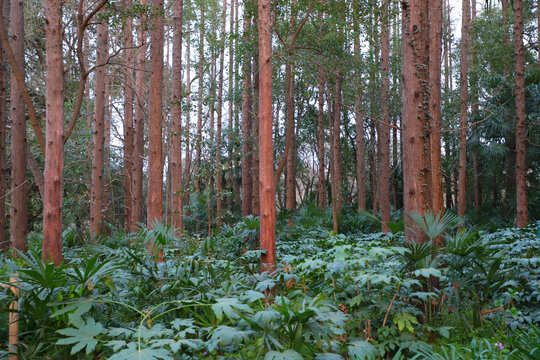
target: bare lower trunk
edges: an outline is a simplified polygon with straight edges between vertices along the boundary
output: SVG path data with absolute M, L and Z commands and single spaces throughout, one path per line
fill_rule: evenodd
M 133 152 L 134 132 L 133 128 L 134 124 L 134 115 L 133 110 L 134 95 L 133 91 L 134 83 L 133 69 L 134 65 L 133 32 L 133 19 L 127 16 L 123 31 L 124 60 L 127 66 L 124 75 L 124 155 L 124 197 L 125 221 L 126 231 L 132 228 L 131 222 L 132 218 L 131 212 L 133 207 L 132 202 L 132 181 L 131 177 L 133 172 Z M 123 5 L 125 9 L 130 9 L 132 5 L 132 0 L 125 0 Z
M 223 0 L 222 19 L 222 33 L 221 48 L 219 66 L 218 102 L 217 122 L 216 143 L 216 198 L 216 218 L 218 231 L 221 227 L 222 221 L 222 179 L 221 160 L 222 126 L 223 100 L 224 61 L 225 51 L 226 21 L 227 0 Z
M 334 169 L 336 192 L 335 196 L 336 200 L 336 213 L 338 225 L 338 229 L 341 223 L 343 196 L 343 183 L 342 160 L 340 140 L 341 132 L 341 113 L 342 91 L 342 85 L 343 75 L 341 70 L 339 70 L 336 79 L 336 89 L 334 111 L 333 110 L 334 118 L 333 120 L 334 124 L 333 132 L 334 130 L 334 159 L 333 159 L 335 168 Z
M 276 258 L 275 235 L 276 216 L 275 197 L 275 186 L 273 166 L 272 120 L 272 35 L 270 13 L 270 0 L 259 0 L 258 9 L 259 15 L 258 19 L 259 25 L 259 60 L 260 68 L 259 75 L 260 79 L 259 108 L 259 124 L 260 128 L 259 132 L 260 138 L 259 150 L 260 168 L 260 197 L 261 201 L 260 222 L 260 229 L 261 249 L 266 251 L 261 258 L 261 268 L 263 271 L 268 270 L 274 270 Z
M 148 209 L 147 222 L 150 224 L 158 221 L 162 221 L 163 205 L 163 158 L 162 135 L 162 104 L 163 74 L 163 46 L 164 32 L 163 15 L 160 13 L 153 18 L 153 28 L 151 32 L 151 41 L 150 46 L 151 58 L 150 62 L 151 70 L 150 79 L 149 116 L 149 137 L 148 184 Z M 163 12 L 163 0 L 152 0 L 152 7 Z
M 62 25 L 62 0 L 47 0 L 45 4 L 46 63 L 46 147 L 44 176 L 45 180 L 45 191 L 43 205 L 43 260 L 53 262 L 58 265 L 62 262 L 62 195 L 63 173 L 63 109 L 64 103 L 63 78 Z
M 200 23 L 201 21 L 199 36 L 199 58 L 198 75 L 199 79 L 198 84 L 198 104 L 197 127 L 196 147 L 195 170 L 196 174 L 200 172 L 202 149 L 202 122 L 203 100 L 204 60 L 204 55 L 205 17 L 205 11 L 201 6 L 200 13 Z M 200 176 L 196 175 L 195 186 L 197 194 L 200 194 L 201 186 Z
M 460 75 L 460 124 L 459 147 L 459 167 L 458 190 L 458 216 L 464 216 L 466 211 L 466 148 L 467 130 L 468 126 L 467 121 L 468 97 L 468 82 L 467 78 L 468 74 L 468 40 L 469 18 L 469 0 L 462 0 L 462 18 L 461 41 Z
M 295 147 L 294 145 L 295 141 L 294 134 L 295 130 L 294 105 L 294 77 L 293 73 L 294 69 L 294 63 L 290 63 L 286 65 L 286 108 L 287 116 L 286 151 L 283 161 L 286 161 L 286 179 L 285 183 L 286 189 L 285 207 L 290 210 L 294 209 L 296 205 L 295 182 L 294 162 L 295 158 L 294 155 Z
M 252 119 L 251 112 L 252 108 L 251 89 L 251 64 L 250 57 L 247 53 L 245 57 L 245 62 L 243 66 L 244 77 L 243 82 L 242 105 L 242 185 L 242 216 L 246 216 L 253 213 L 252 203 L 253 181 L 252 173 L 253 163 L 253 145 L 251 137 L 252 133 Z M 246 34 L 250 26 L 250 22 L 248 14 L 244 14 L 244 31 Z
M 389 66 L 390 38 L 389 33 L 390 29 L 388 16 L 389 12 L 389 0 L 383 0 L 383 12 L 381 28 L 381 73 L 382 79 L 381 100 L 382 116 L 384 124 L 379 123 L 378 128 L 378 153 L 379 157 L 378 178 L 378 186 L 379 206 L 381 214 L 382 226 L 382 232 L 389 232 L 387 224 L 390 220 L 390 129 L 386 124 L 390 124 L 389 107 Z
M 28 197 L 26 143 L 26 118 L 24 102 L 22 94 L 24 84 L 20 84 L 12 71 L 11 82 L 11 197 L 10 228 L 11 248 L 16 250 L 25 251 L 26 247 L 25 243 L 28 215 Z M 24 13 L 22 0 L 11 0 L 11 46 L 16 61 L 16 65 L 24 78 Z
M 0 251 L 4 249 L 8 249 L 10 245 L 6 238 L 6 220 L 5 201 L 7 185 L 6 143 L 7 127 L 7 106 L 6 102 L 7 94 L 7 75 L 8 77 L 7 61 L 2 44 L 0 41 Z M 0 16 L 4 20 L 4 24 L 9 24 L 9 0 L 0 0 Z M 7 29 L 2 30 L 7 34 Z
M 143 221 L 143 208 L 144 204 L 143 195 L 143 173 L 144 141 L 144 126 L 146 114 L 144 109 L 146 108 L 145 99 L 146 81 L 146 62 L 147 38 L 145 28 L 146 17 L 141 16 L 138 26 L 138 39 L 137 70 L 135 76 L 135 87 L 136 97 L 134 119 L 134 139 L 133 150 L 132 181 L 132 197 L 131 226 L 130 231 L 136 231 L 139 223 Z M 145 6 L 146 0 L 139 2 Z
M 173 95 L 171 121 L 172 126 L 170 164 L 169 166 L 171 174 L 170 178 L 171 190 L 171 224 L 182 232 L 183 226 L 183 216 L 182 155 L 181 143 L 182 137 L 182 115 L 181 111 L 182 97 L 182 80 L 181 76 L 182 60 L 182 40 L 183 0 L 176 0 L 175 5 L 173 23 L 174 28 L 173 39 L 173 82 L 172 87 Z
M 260 101 L 259 92 L 259 84 L 260 80 L 259 75 L 259 61 L 260 57 L 256 56 L 253 62 L 253 97 L 255 100 L 253 106 L 253 112 L 254 114 L 252 127 L 253 131 L 253 167 L 252 174 L 253 178 L 252 205 L 253 213 L 256 217 L 260 215 L 260 162 L 260 148 L 259 133 L 260 129 L 259 118 Z M 271 166 L 272 170 L 272 174 L 274 173 L 273 168 L 273 161 Z M 271 108 L 270 110 L 270 119 L 271 117 Z M 272 158 L 273 160 L 273 153 Z M 274 191 L 275 193 L 275 186 Z
M 513 6 L 514 12 L 514 39 L 515 71 L 516 117 L 516 188 L 517 208 L 516 225 L 520 228 L 525 227 L 528 221 L 527 196 L 527 190 L 526 177 L 527 173 L 526 154 L 526 124 L 525 101 L 525 77 L 524 79 L 525 66 L 523 42 L 523 0 L 514 0 Z
M 105 130 L 106 78 L 106 66 L 101 66 L 97 68 L 96 77 L 95 102 L 95 117 L 93 127 L 93 139 L 92 162 L 90 210 L 90 235 L 93 240 L 100 236 L 104 203 L 104 163 L 105 159 L 104 152 Z M 97 65 L 106 63 L 108 53 L 108 26 L 105 20 L 98 24 L 97 45 Z
M 326 208 L 326 184 L 325 180 L 324 151 L 325 134 L 324 133 L 324 90 L 322 69 L 320 66 L 318 69 L 318 105 L 317 128 L 317 147 L 318 169 L 318 204 L 321 209 Z

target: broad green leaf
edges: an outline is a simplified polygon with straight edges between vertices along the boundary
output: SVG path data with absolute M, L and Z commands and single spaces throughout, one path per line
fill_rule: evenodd
M 137 343 L 133 342 L 128 344 L 128 348 L 121 351 L 115 354 L 108 359 L 111 360 L 175 360 L 166 349 L 162 348 L 150 348 L 144 347 L 139 350 Z
M 422 269 L 415 270 L 414 273 L 415 276 L 421 276 L 427 278 L 431 276 L 436 277 L 441 277 L 442 274 L 441 271 L 435 268 L 420 268 Z
M 254 332 L 250 331 L 244 331 L 228 326 L 223 325 L 217 327 L 212 333 L 211 341 L 212 341 L 214 345 L 213 348 L 217 347 L 217 345 L 224 346 L 233 344 L 237 345 L 249 339 L 249 336 Z
M 274 351 L 270 351 L 265 355 L 264 360 L 302 360 L 304 359 L 302 355 L 301 355 L 297 352 L 291 349 L 287 350 L 283 351 L 285 352 Z
M 315 360 L 345 360 L 343 357 L 337 354 L 331 353 L 319 353 L 317 354 L 316 355 Z
M 68 328 L 59 330 L 56 332 L 69 337 L 60 339 L 55 344 L 62 345 L 76 344 L 71 348 L 71 356 L 85 348 L 86 348 L 86 354 L 90 354 L 95 348 L 98 342 L 94 337 L 98 335 L 103 331 L 103 327 L 100 323 L 96 323 L 93 318 L 89 318 L 86 322 L 83 321 L 81 326 L 77 328 Z
M 212 305 L 212 308 L 217 318 L 221 321 L 223 318 L 223 314 L 226 314 L 229 318 L 237 319 L 238 315 L 234 311 L 234 309 L 244 311 L 249 313 L 253 312 L 249 305 L 245 304 L 239 302 L 238 298 L 218 298 L 216 304 Z
M 248 290 L 247 292 L 239 297 L 241 301 L 245 301 L 249 303 L 251 303 L 260 299 L 266 298 L 265 297 L 265 295 L 261 292 L 252 290 Z
M 348 354 L 352 360 L 361 360 L 370 359 L 374 358 L 376 351 L 376 347 L 367 341 L 367 340 L 362 339 L 351 342 L 348 347 Z

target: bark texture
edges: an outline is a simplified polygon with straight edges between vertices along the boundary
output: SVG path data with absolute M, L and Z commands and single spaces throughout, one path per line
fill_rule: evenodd
M 153 28 L 151 32 L 150 55 L 150 60 L 151 72 L 150 76 L 149 119 L 149 137 L 148 186 L 148 197 L 147 222 L 150 224 L 158 221 L 162 221 L 163 207 L 163 157 L 162 134 L 162 121 L 163 117 L 162 110 L 163 74 L 163 44 L 164 38 L 163 5 L 163 0 L 152 0 L 152 6 L 157 12 L 153 19 Z
M 11 196 L 10 227 L 10 234 L 11 248 L 24 251 L 26 247 L 25 242 L 28 217 L 28 197 L 26 143 L 26 115 L 24 101 L 22 95 L 24 84 L 19 83 L 14 75 L 15 71 L 12 71 L 11 80 Z M 11 46 L 17 66 L 24 79 L 24 12 L 22 0 L 12 0 L 10 13 L 11 23 Z
M 5 200 L 7 184 L 6 138 L 7 132 L 7 105 L 6 101 L 7 95 L 7 78 L 8 72 L 7 65 L 7 61 L 3 47 L 2 42 L 0 42 L 0 250 L 9 248 L 10 244 L 6 239 L 6 221 Z M 9 0 L 0 0 L 0 16 L 5 24 L 8 24 L 9 14 Z M 7 29 L 5 28 L 1 30 L 7 34 Z
M 124 119 L 123 123 L 124 133 L 124 151 L 123 155 L 124 169 L 124 196 L 125 222 L 126 230 L 131 229 L 132 210 L 133 206 L 132 201 L 132 178 L 133 168 L 134 122 L 134 78 L 133 74 L 134 60 L 133 37 L 133 21 L 131 17 L 126 17 L 123 32 L 124 60 L 127 66 L 124 70 Z M 128 10 L 132 7 L 132 0 L 124 0 L 123 7 Z
M 464 216 L 466 211 L 466 145 L 468 124 L 467 120 L 468 100 L 468 45 L 469 17 L 470 13 L 469 6 L 469 0 L 462 0 L 462 17 L 461 40 L 460 75 L 460 113 L 459 152 L 459 166 L 458 189 L 458 216 Z
M 259 137 L 260 141 L 259 148 L 260 199 L 261 203 L 260 214 L 260 232 L 261 250 L 267 251 L 262 256 L 261 260 L 262 264 L 262 270 L 274 270 L 276 258 L 275 235 L 276 216 L 275 197 L 275 186 L 273 166 L 272 121 L 272 31 L 271 29 L 272 23 L 270 15 L 270 0 L 258 0 L 259 42 L 259 65 L 260 63 L 259 76 L 260 80 L 259 87 Z
M 326 195 L 325 167 L 324 162 L 325 154 L 324 145 L 325 141 L 324 120 L 324 88 L 323 71 L 322 67 L 318 67 L 318 104 L 317 127 L 317 147 L 318 169 L 318 204 L 321 209 L 325 209 L 327 200 Z
M 44 176 L 45 180 L 43 220 L 43 260 L 53 262 L 58 265 L 62 262 L 62 195 L 63 173 L 63 106 L 64 98 L 63 75 L 62 28 L 62 0 L 47 0 L 45 4 L 46 63 L 46 148 Z
M 379 205 L 382 223 L 382 232 L 389 232 L 387 225 L 390 220 L 390 129 L 386 124 L 390 123 L 389 104 L 389 63 L 390 43 L 389 4 L 389 0 L 383 0 L 382 9 L 381 40 L 381 74 L 382 78 L 381 99 L 382 120 L 385 124 L 379 123 L 378 124 L 378 156 L 379 160 L 378 173 L 378 185 Z

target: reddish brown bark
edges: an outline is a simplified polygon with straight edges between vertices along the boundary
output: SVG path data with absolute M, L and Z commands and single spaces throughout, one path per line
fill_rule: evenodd
M 377 130 L 378 139 L 377 143 L 379 164 L 378 169 L 378 185 L 379 206 L 382 222 L 381 229 L 384 233 L 389 231 L 387 224 L 390 220 L 390 130 L 388 126 L 384 124 L 378 123 L 378 132 Z M 390 42 L 389 5 L 389 0 L 383 0 L 382 9 L 381 38 L 381 75 L 382 79 L 381 98 L 382 119 L 384 123 L 390 124 L 389 105 L 389 64 Z
M 526 154 L 526 142 L 527 138 L 526 125 L 525 98 L 526 94 L 525 87 L 525 79 L 524 75 L 525 69 L 525 64 L 523 42 L 523 0 L 514 0 L 513 4 L 514 16 L 514 42 L 515 70 L 516 122 L 516 165 L 515 169 L 516 177 L 516 188 L 517 208 L 516 225 L 520 228 L 525 227 L 528 221 L 527 196 L 527 190 L 526 177 L 527 173 Z
M 252 207 L 253 213 L 256 217 L 260 215 L 260 175 L 259 162 L 260 148 L 259 133 L 260 129 L 259 120 L 259 99 L 259 58 L 257 53 L 253 60 L 253 100 L 254 98 L 253 107 L 253 113 L 254 113 L 252 126 L 253 134 L 253 147 L 252 178 L 253 176 Z
M 64 100 L 63 77 L 62 26 L 62 0 L 50 0 L 45 2 L 46 64 L 46 141 L 45 168 L 44 172 L 45 184 L 43 207 L 43 260 L 53 262 L 58 265 L 62 262 L 62 193 L 63 171 L 63 105 Z
M 218 93 L 217 97 L 218 103 L 217 115 L 216 148 L 216 214 L 217 228 L 220 229 L 222 222 L 222 181 L 221 158 L 222 127 L 223 97 L 224 66 L 225 47 L 226 25 L 226 20 L 227 0 L 223 0 L 222 19 L 222 28 L 221 30 L 222 34 L 220 54 L 219 67 Z
M 458 190 L 458 216 L 464 216 L 466 211 L 466 142 L 468 125 L 467 122 L 468 96 L 468 46 L 469 12 L 469 0 L 462 0 L 462 17 L 461 40 L 460 76 L 460 122 L 459 145 L 459 167 Z
M 294 77 L 293 73 L 294 69 L 294 62 L 286 64 L 286 74 L 285 78 L 286 88 L 286 109 L 287 117 L 286 142 L 286 149 L 288 149 L 284 155 L 284 159 L 286 163 L 286 178 L 285 185 L 286 189 L 285 208 L 291 210 L 296 207 L 295 176 L 295 158 L 294 154 L 295 150 L 295 140 L 294 135 L 295 129 L 294 106 Z
M 0 250 L 9 248 L 10 244 L 6 239 L 6 221 L 5 200 L 7 184 L 6 143 L 7 128 L 6 124 L 7 120 L 7 106 L 6 102 L 7 94 L 7 74 L 8 76 L 7 61 L 2 44 L 0 41 Z M 9 14 L 9 1 L 5 0 L 0 0 L 0 18 L 2 18 L 4 24 L 8 24 Z M 3 27 L 2 31 L 7 34 L 7 29 Z
M 131 177 L 133 172 L 133 152 L 134 132 L 133 128 L 134 124 L 134 108 L 133 110 L 134 95 L 133 91 L 134 87 L 134 78 L 133 74 L 134 60 L 133 37 L 133 21 L 131 17 L 126 17 L 123 32 L 124 60 L 127 66 L 124 70 L 124 119 L 123 123 L 124 133 L 124 151 L 123 155 L 124 169 L 124 192 L 125 224 L 127 231 L 132 228 L 131 224 L 132 198 L 132 181 Z M 132 4 L 132 0 L 124 0 L 123 7 L 130 10 Z
M 317 128 L 317 147 L 318 169 L 318 204 L 321 209 L 326 208 L 326 187 L 325 174 L 324 157 L 325 153 L 324 148 L 325 137 L 324 130 L 324 89 L 322 67 L 318 67 L 318 105 Z
M 430 164 L 429 137 L 426 131 L 429 127 L 427 103 L 429 98 L 429 90 L 427 86 L 429 81 L 427 48 L 429 40 L 429 29 L 427 21 L 428 7 L 428 0 L 423 0 L 412 2 L 402 2 L 403 17 L 402 42 L 402 131 L 403 163 L 404 213 L 418 213 L 423 214 L 430 206 L 430 195 L 429 172 Z M 405 236 L 409 241 L 422 242 L 426 239 L 420 231 L 414 231 L 413 222 L 406 216 Z
M 191 105 L 191 77 L 190 73 L 191 69 L 190 53 L 191 47 L 191 37 L 187 36 L 186 57 L 186 95 L 186 107 L 189 111 L 186 111 L 186 118 L 184 134 L 185 134 L 185 146 L 186 152 L 185 165 L 183 171 L 184 176 L 183 183 L 184 189 L 189 187 L 191 178 L 191 171 L 192 151 L 193 147 L 190 138 Z M 185 190 L 184 194 L 183 205 L 188 207 L 189 203 L 189 192 Z M 191 25 L 190 21 L 188 20 L 186 25 L 187 33 L 190 33 Z
M 104 194 L 104 163 L 105 159 L 104 152 L 105 130 L 106 78 L 106 66 L 101 66 L 97 68 L 96 77 L 95 104 L 95 116 L 93 128 L 92 172 L 91 175 L 90 217 L 90 235 L 93 240 L 100 235 L 101 229 Z M 108 46 L 108 25 L 105 20 L 97 25 L 97 64 L 104 64 L 107 58 Z
M 10 225 L 10 236 L 11 248 L 23 251 L 26 249 L 25 243 L 28 215 L 28 198 L 26 144 L 26 118 L 24 102 L 22 94 L 24 84 L 19 84 L 12 70 L 11 83 L 11 198 Z M 20 73 L 24 78 L 24 13 L 22 0 L 12 0 L 10 12 L 11 24 L 11 46 L 14 55 L 15 61 Z
M 252 107 L 251 90 L 251 58 L 246 51 L 243 68 L 244 76 L 243 82 L 242 105 L 242 177 L 241 181 L 242 201 L 242 216 L 246 216 L 253 213 L 252 203 L 253 183 L 252 171 L 253 165 L 253 145 L 251 137 L 252 131 L 252 118 L 251 111 Z M 250 22 L 248 14 L 244 14 L 244 37 L 247 42 L 247 36 L 250 26 Z
M 171 221 L 172 225 L 182 231 L 183 227 L 183 214 L 182 155 L 181 143 L 182 135 L 182 115 L 181 111 L 182 97 L 182 80 L 181 76 L 182 60 L 182 42 L 183 0 L 176 0 L 174 7 L 173 24 L 173 67 L 172 90 L 173 94 L 171 120 L 171 144 L 170 165 L 171 203 Z
M 270 0 L 258 0 L 259 62 L 260 67 L 259 72 L 260 83 L 259 92 L 259 135 L 260 141 L 259 146 L 260 197 L 261 201 L 260 222 L 260 232 L 261 250 L 267 251 L 261 256 L 261 269 L 272 271 L 275 267 L 276 256 L 275 237 L 276 214 L 275 199 L 275 186 L 273 166 L 272 121 L 272 34 L 271 28 L 272 24 L 270 16 Z
M 153 28 L 151 31 L 150 54 L 150 63 L 151 71 L 150 76 L 149 119 L 148 193 L 147 223 L 150 224 L 156 221 L 162 221 L 163 207 L 163 157 L 162 134 L 162 122 L 163 116 L 162 112 L 163 70 L 163 55 L 164 25 L 162 12 L 163 10 L 163 0 L 152 0 L 152 7 L 158 12 L 152 20 L 153 24 Z
M 199 58 L 198 75 L 199 79 L 198 84 L 198 104 L 197 127 L 196 147 L 195 170 L 196 175 L 199 172 L 201 164 L 202 138 L 202 122 L 203 100 L 203 91 L 204 69 L 204 48 L 205 26 L 205 12 L 203 7 L 200 8 L 200 16 L 199 45 Z M 199 194 L 201 189 L 201 183 L 200 178 L 198 175 L 195 181 L 196 193 Z
M 142 216 L 144 203 L 143 196 L 143 167 L 144 145 L 144 125 L 146 116 L 145 111 L 146 106 L 145 103 L 146 75 L 146 62 L 147 38 L 145 28 L 146 17 L 142 15 L 138 24 L 138 49 L 136 63 L 137 61 L 137 70 L 135 73 L 135 100 L 133 148 L 132 181 L 132 197 L 131 202 L 132 206 L 131 217 L 131 226 L 130 231 L 136 231 L 140 222 L 142 222 Z M 147 0 L 142 0 L 140 5 L 145 5 Z
M 442 0 L 430 0 L 429 11 L 430 34 L 429 41 L 429 73 L 430 89 L 429 108 L 431 117 L 430 132 L 431 167 L 430 171 L 431 175 L 431 209 L 434 214 L 443 213 L 444 209 L 442 174 L 441 145 L 441 64 L 442 42 Z

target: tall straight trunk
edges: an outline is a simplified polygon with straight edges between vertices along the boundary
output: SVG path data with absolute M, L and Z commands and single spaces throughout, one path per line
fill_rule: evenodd
M 462 17 L 461 40 L 460 75 L 460 114 L 459 153 L 459 167 L 458 190 L 458 216 L 464 216 L 466 211 L 466 145 L 468 124 L 467 123 L 468 95 L 468 46 L 469 12 L 469 0 L 462 0 Z
M 429 49 L 429 82 L 430 90 L 429 107 L 431 118 L 430 130 L 431 170 L 431 209 L 434 214 L 443 213 L 444 209 L 442 173 L 441 144 L 441 65 L 442 41 L 442 0 L 431 0 L 429 7 L 429 22 L 430 26 Z
M 62 0 L 50 0 L 45 2 L 46 64 L 46 144 L 44 178 L 45 178 L 43 209 L 43 260 L 53 262 L 58 265 L 62 262 L 62 196 L 63 174 L 63 126 L 64 122 L 63 115 L 64 98 L 63 75 L 62 28 Z
M 359 76 L 358 77 L 358 87 L 356 91 L 355 106 L 356 137 L 355 141 L 356 143 L 356 176 L 358 193 L 357 198 L 358 203 L 357 206 L 358 211 L 366 211 L 366 190 L 365 167 L 365 148 L 363 123 L 364 119 L 361 112 L 362 106 L 362 82 L 360 70 L 358 69 Z M 355 57 L 360 58 L 361 54 L 360 45 L 360 34 L 355 34 L 354 45 Z
M 163 0 L 152 0 L 152 7 L 158 11 L 158 13 L 153 20 L 153 28 L 151 32 L 150 55 L 150 64 L 151 68 L 150 79 L 149 116 L 149 129 L 148 192 L 148 210 L 147 221 L 149 224 L 162 220 L 163 206 L 163 158 L 162 135 L 162 122 L 163 116 L 162 112 L 163 70 L 163 57 L 164 22 L 162 13 L 163 9 Z
M 481 193 L 479 169 L 480 169 L 478 149 L 473 149 L 472 155 L 473 169 L 473 181 L 474 201 L 473 201 L 475 210 L 478 211 L 481 203 Z M 475 118 L 479 112 L 478 99 L 478 79 L 471 79 L 471 93 L 472 103 L 471 107 L 472 117 Z M 470 53 L 470 63 L 474 68 L 474 55 L 475 39 L 472 38 L 473 33 L 469 32 L 469 43 L 472 50 Z M 476 0 L 471 0 L 471 23 L 476 17 Z M 473 124 L 472 129 L 473 133 L 476 133 L 477 126 Z
M 21 85 L 16 79 L 14 72 L 12 72 L 11 79 L 11 194 L 10 233 L 11 248 L 23 251 L 26 249 L 25 243 L 28 215 L 27 165 L 26 150 L 27 145 L 26 132 L 26 116 Z M 24 78 L 24 13 L 22 0 L 12 0 L 10 13 L 11 23 L 11 47 L 18 67 L 20 72 Z
M 201 7 L 200 12 L 199 46 L 198 81 L 198 104 L 197 127 L 196 147 L 195 170 L 196 176 L 195 185 L 197 194 L 200 194 L 201 188 L 201 183 L 199 173 L 200 171 L 202 151 L 202 122 L 203 100 L 204 69 L 204 48 L 205 26 L 205 12 L 203 7 Z
M 123 125 L 124 131 L 124 152 L 123 156 L 124 168 L 124 192 L 125 224 L 127 230 L 132 229 L 131 222 L 132 217 L 131 212 L 133 207 L 132 202 L 132 181 L 131 177 L 133 172 L 133 168 L 134 124 L 134 78 L 133 74 L 134 60 L 133 37 L 133 21 L 131 17 L 126 17 L 123 32 L 124 60 L 127 65 L 124 75 L 124 121 Z M 132 5 L 132 0 L 124 0 L 123 5 L 125 9 L 130 9 Z
M 217 120 L 216 143 L 216 218 L 218 231 L 221 227 L 222 221 L 222 179 L 221 160 L 222 126 L 223 100 L 224 63 L 225 49 L 226 23 L 227 0 L 223 0 L 222 19 L 222 27 L 221 31 L 222 37 L 220 50 L 218 95 L 217 96 L 218 103 Z
M 413 2 L 401 3 L 403 12 L 402 50 L 402 125 L 404 208 L 405 213 L 422 213 L 430 207 L 430 144 L 427 132 L 429 126 L 428 109 L 426 105 L 429 98 L 429 81 L 427 48 L 429 41 L 429 28 L 427 16 L 429 9 L 429 2 L 425 0 L 421 0 Z M 406 217 L 405 239 L 419 243 L 423 242 L 426 238 L 419 229 L 414 230 L 414 225 L 411 219 Z
M 253 131 L 253 166 L 252 175 L 253 179 L 252 204 L 253 213 L 256 217 L 260 215 L 260 157 L 260 145 L 259 134 L 260 130 L 259 117 L 259 95 L 259 85 L 260 81 L 259 74 L 260 69 L 259 66 L 259 60 L 258 53 L 253 60 L 253 97 L 255 100 L 253 106 L 253 110 L 254 114 L 252 127 Z M 272 173 L 274 173 L 273 168 L 273 162 L 272 165 Z M 270 119 L 271 117 L 271 109 L 270 111 Z M 275 193 L 275 186 L 274 191 Z
M 527 138 L 526 125 L 525 98 L 526 94 L 525 87 L 525 77 L 524 79 L 525 66 L 523 42 L 523 0 L 514 0 L 513 6 L 514 14 L 514 44 L 515 68 L 516 120 L 516 192 L 517 208 L 516 225 L 520 228 L 525 227 L 528 221 L 527 196 L 527 190 L 526 177 L 527 173 L 526 154 L 526 142 Z
M 334 117 L 333 119 L 334 125 L 333 129 L 334 133 L 334 141 L 333 145 L 334 149 L 334 178 L 336 190 L 335 196 L 336 202 L 336 213 L 338 225 L 338 229 L 341 221 L 343 198 L 343 188 L 342 159 L 340 141 L 341 120 L 342 86 L 343 75 L 341 70 L 338 70 L 336 77 L 336 88 L 334 109 L 333 113 Z
M 241 181 L 242 201 L 242 216 L 246 216 L 253 213 L 252 203 L 253 183 L 252 171 L 253 165 L 253 145 L 251 136 L 252 134 L 252 118 L 251 113 L 252 109 L 251 86 L 251 58 L 246 50 L 243 68 L 244 74 L 242 100 L 242 177 Z M 244 13 L 244 37 L 247 42 L 247 36 L 250 26 L 250 22 L 248 14 Z
M 286 74 L 285 78 L 286 88 L 286 109 L 287 117 L 286 140 L 286 147 L 288 151 L 284 154 L 286 163 L 286 179 L 285 184 L 286 188 L 285 207 L 290 210 L 294 209 L 296 205 L 294 162 L 295 159 L 294 154 L 294 147 L 295 140 L 294 135 L 295 129 L 294 106 L 294 62 L 286 64 Z
M 131 181 L 132 179 L 132 198 L 131 202 L 132 206 L 130 227 L 130 231 L 136 231 L 138 227 L 138 223 L 142 222 L 143 216 L 143 168 L 144 146 L 144 126 L 146 114 L 145 113 L 145 91 L 147 78 L 146 77 L 146 62 L 147 38 L 145 28 L 146 18 L 143 14 L 140 19 L 138 25 L 138 42 L 137 65 L 137 70 L 135 74 L 135 81 L 136 103 L 134 117 L 133 158 Z M 140 5 L 145 5 L 147 0 L 142 0 Z
M 338 233 L 339 227 L 337 212 L 337 203 L 336 198 L 337 188 L 335 179 L 336 175 L 335 174 L 335 149 L 334 147 L 336 134 L 335 129 L 334 116 L 335 102 L 333 103 L 330 93 L 328 93 L 327 96 L 328 109 L 329 129 L 329 133 L 330 135 L 329 140 L 330 144 L 329 159 L 330 157 L 329 164 L 330 172 L 329 170 L 330 179 L 329 179 L 331 187 L 331 201 L 332 211 L 333 229 L 334 233 Z
M 174 7 L 173 24 L 173 50 L 172 89 L 173 95 L 171 119 L 171 145 L 170 164 L 169 166 L 171 173 L 170 181 L 171 185 L 171 224 L 182 232 L 183 229 L 183 203 L 182 182 L 183 178 L 182 169 L 182 151 L 181 147 L 182 133 L 182 115 L 181 111 L 182 97 L 182 79 L 181 75 L 182 63 L 182 42 L 183 0 L 176 0 Z
M 321 209 L 326 208 L 326 189 L 325 174 L 324 157 L 325 153 L 324 148 L 325 137 L 324 130 L 324 95 L 323 72 L 322 67 L 318 67 L 318 104 L 317 127 L 317 147 L 318 169 L 318 204 Z
M 444 24 L 445 28 L 444 47 L 444 65 L 445 69 L 444 73 L 445 95 L 446 93 L 446 99 L 451 92 L 451 76 L 450 59 L 451 43 L 450 38 L 451 30 L 449 25 L 449 21 L 446 21 L 449 15 L 449 9 L 448 0 L 446 0 L 445 7 L 445 19 Z M 446 208 L 449 209 L 453 207 L 452 194 L 452 172 L 450 171 L 445 174 L 445 186 Z M 445 154 L 446 158 L 451 158 L 450 142 L 446 140 L 445 145 Z
M 7 161 L 6 157 L 7 119 L 7 76 L 8 74 L 7 61 L 3 47 L 0 41 L 0 251 L 4 249 L 8 249 L 10 245 L 6 239 L 6 220 L 5 201 L 7 185 Z M 0 16 L 4 20 L 4 24 L 9 24 L 9 0 L 0 0 Z M 4 30 L 7 34 L 7 29 L 3 29 Z
M 183 171 L 183 188 L 187 189 L 189 186 L 191 178 L 192 144 L 190 140 L 191 105 L 191 63 L 190 59 L 191 53 L 191 24 L 189 20 L 187 20 L 186 29 L 188 35 L 186 41 L 187 42 L 186 49 L 186 60 L 185 58 L 186 66 L 186 109 L 187 107 L 184 133 L 185 137 L 185 143 L 186 155 L 184 164 L 185 164 Z M 183 206 L 185 207 L 189 205 L 189 191 L 184 192 Z M 188 11 L 190 10 L 188 6 Z
M 389 0 L 383 0 L 382 10 L 381 37 L 381 75 L 382 79 L 381 98 L 382 119 L 385 124 L 379 123 L 377 132 L 378 138 L 378 153 L 379 157 L 378 178 L 378 187 L 379 205 L 382 223 L 382 232 L 389 232 L 387 224 L 390 220 L 390 129 L 388 125 L 390 123 L 389 108 L 389 67 L 390 37 Z
M 103 66 L 107 59 L 108 53 L 108 25 L 105 19 L 97 25 L 97 57 L 96 62 L 98 67 L 96 71 L 95 108 L 95 116 L 93 128 L 93 139 L 92 160 L 91 183 L 90 212 L 90 235 L 92 239 L 96 239 L 100 234 L 103 215 L 104 191 L 104 166 L 105 156 L 104 152 L 105 132 L 106 80 L 106 66 Z
M 233 191 L 233 195 L 236 195 L 238 192 L 236 188 L 235 173 L 235 169 L 237 165 L 233 154 L 237 151 L 234 140 L 235 138 L 234 117 L 234 80 L 235 76 L 234 69 L 234 58 L 235 54 L 234 49 L 234 40 L 233 36 L 234 32 L 234 19 L 235 11 L 234 0 L 231 0 L 231 6 L 229 24 L 229 46 L 228 82 L 228 109 L 229 113 L 228 124 L 229 129 L 228 140 L 228 161 L 230 164 L 229 174 L 230 180 L 229 188 Z M 232 209 L 233 201 L 233 197 L 229 196 L 228 200 L 229 204 L 229 209 Z
M 259 137 L 260 141 L 259 148 L 260 198 L 261 202 L 260 213 L 260 233 L 261 249 L 266 251 L 261 258 L 261 269 L 270 271 L 275 268 L 276 254 L 275 235 L 276 217 L 275 194 L 275 186 L 273 164 L 272 118 L 272 23 L 270 15 L 270 0 L 259 0 L 258 4 L 259 56 L 258 62 L 260 66 L 259 75 L 260 80 L 259 85 Z

